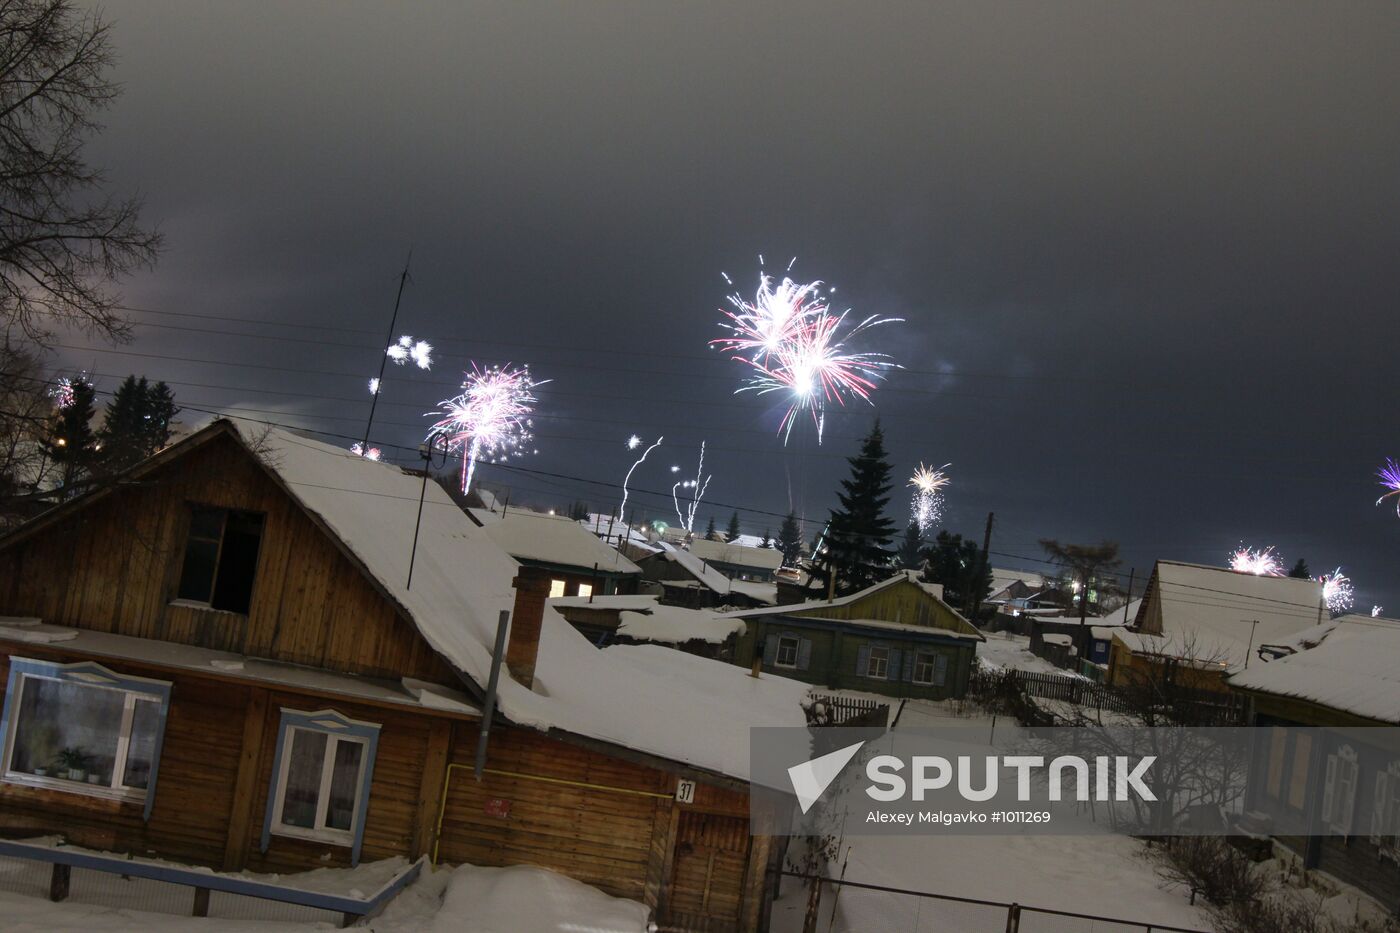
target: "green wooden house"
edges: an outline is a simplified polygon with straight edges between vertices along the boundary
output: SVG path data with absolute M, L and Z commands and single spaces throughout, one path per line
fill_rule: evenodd
M 745 610 L 730 615 L 744 620 L 747 628 L 735 647 L 734 662 L 749 667 L 759 658 L 762 670 L 837 689 L 850 689 L 901 697 L 938 699 L 963 696 L 974 664 L 977 643 L 986 639 L 974 626 L 942 600 L 942 586 L 920 582 L 917 573 L 906 571 L 849 596 L 827 601 Z

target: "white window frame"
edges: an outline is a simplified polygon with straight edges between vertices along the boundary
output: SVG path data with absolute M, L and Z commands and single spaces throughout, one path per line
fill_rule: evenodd
M 170 682 L 119 674 L 93 662 L 64 664 L 12 656 L 4 703 L 2 757 L 0 761 L 0 782 L 59 791 L 83 796 L 147 803 L 145 815 L 148 819 L 155 788 L 169 702 Z M 115 691 L 124 694 L 123 710 L 114 757 L 112 776 L 107 785 L 75 781 L 55 775 L 39 775 L 11 770 L 25 683 L 31 680 L 46 680 L 91 689 Z M 128 762 L 136 702 L 150 702 L 156 705 L 157 722 L 151 769 L 145 789 L 123 784 Z
M 915 651 L 914 656 L 912 675 L 912 684 L 930 686 L 934 684 L 938 653 L 931 651 Z M 925 664 L 926 658 L 927 678 L 921 678 L 920 673 L 921 665 Z
M 358 862 L 369 798 L 380 724 L 352 720 L 332 710 L 309 712 L 283 708 L 261 849 L 267 851 L 271 836 L 290 837 L 352 848 L 352 865 Z M 283 820 L 293 741 L 298 731 L 325 734 L 327 738 L 317 796 L 315 826 L 311 828 L 286 825 Z M 359 768 L 355 781 L 354 814 L 350 829 L 342 830 L 326 826 L 336 749 L 340 742 L 353 742 L 362 745 Z
M 800 654 L 801 640 L 797 635 L 784 634 L 779 636 L 777 647 L 774 654 L 774 666 L 787 669 L 796 669 Z M 787 642 L 791 643 L 792 658 L 790 663 L 782 661 L 784 647 Z
M 889 680 L 889 666 L 891 651 L 890 647 L 871 645 L 867 657 L 865 676 L 870 679 Z M 879 670 L 877 674 L 877 661 Z M 880 656 L 876 657 L 879 652 Z

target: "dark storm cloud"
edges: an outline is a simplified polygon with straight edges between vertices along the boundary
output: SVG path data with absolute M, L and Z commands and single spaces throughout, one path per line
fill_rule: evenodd
M 716 500 L 783 512 L 791 489 L 818 516 L 871 412 L 833 415 L 824 447 L 784 453 L 771 436 L 778 414 L 760 399 L 730 396 L 736 371 L 704 348 L 725 290 L 720 269 L 751 289 L 758 253 L 834 283 L 858 312 L 903 315 L 909 324 L 877 337 L 908 366 L 877 397 L 901 476 L 919 459 L 955 462 L 951 527 L 970 532 L 995 508 L 1000 549 L 1034 555 L 1037 536 L 1120 539 L 1140 569 L 1156 555 L 1215 562 L 1242 536 L 1323 565 L 1346 564 L 1365 599 L 1400 604 L 1394 569 L 1400 522 L 1375 507 L 1371 470 L 1400 444 L 1388 369 L 1396 342 L 1400 188 L 1400 22 L 1390 4 L 802 3 L 201 4 L 109 3 L 126 91 L 93 155 L 118 185 L 140 187 L 170 243 L 161 267 L 126 290 L 137 307 L 320 325 L 277 332 L 334 346 L 142 328 L 135 352 L 299 369 L 302 373 L 77 352 L 66 358 L 113 374 L 135 369 L 184 381 L 182 400 L 305 413 L 317 427 L 356 433 L 364 379 L 309 371 L 371 375 L 403 256 L 415 249 L 401 330 L 438 341 L 440 362 L 429 377 L 397 370 L 379 415 L 385 441 L 411 445 L 465 357 L 527 360 L 545 378 L 538 469 L 617 481 L 629 461 L 621 442 L 631 432 L 668 435 L 657 469 L 633 484 L 656 489 L 709 438 Z M 559 503 L 589 488 L 500 475 Z M 270 333 L 268 327 L 147 315 L 148 322 Z

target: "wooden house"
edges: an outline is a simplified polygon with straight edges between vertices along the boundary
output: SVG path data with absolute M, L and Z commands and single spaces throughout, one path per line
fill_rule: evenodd
M 848 596 L 832 600 L 739 611 L 731 614 L 748 625 L 735 650 L 735 663 L 750 667 L 757 659 L 762 669 L 814 684 L 900 696 L 938 699 L 963 696 L 975 661 L 976 644 L 986 639 L 973 625 L 941 599 L 942 587 L 921 582 L 916 572 L 902 571 L 889 579 Z
M 635 593 L 641 574 L 640 568 L 612 546 L 569 517 L 515 509 L 499 513 L 472 508 L 468 514 L 483 527 L 485 534 L 510 556 L 523 565 L 541 570 L 550 576 L 550 597 L 604 595 Z
M 660 587 L 666 604 L 696 609 L 727 607 L 742 608 L 773 605 L 777 600 L 777 584 L 773 582 L 732 579 L 692 552 L 669 544 L 663 544 L 662 551 L 644 558 L 639 562 L 644 580 Z
M 569 597 L 551 600 L 550 605 L 596 646 L 650 644 L 663 645 L 704 657 L 726 661 L 732 659 L 737 640 L 745 630 L 745 622 L 716 612 L 666 605 L 656 595 L 622 595 L 591 597 Z
M 764 548 L 713 540 L 698 539 L 690 544 L 690 552 L 732 580 L 762 582 L 774 582 L 776 573 L 783 563 L 783 553 L 775 548 Z
M 1274 646 L 1252 665 L 1229 676 L 1229 687 L 1249 697 L 1258 736 L 1245 807 L 1274 816 L 1269 830 L 1280 845 L 1302 859 L 1305 868 L 1324 872 L 1370 894 L 1393 912 L 1400 912 L 1400 745 L 1395 727 L 1400 726 L 1400 621 L 1347 614 Z
M 1325 616 L 1320 582 L 1287 577 L 1260 576 L 1218 567 L 1158 560 L 1132 624 L 1114 632 L 1108 660 L 1107 683 L 1125 688 L 1152 683 L 1225 693 L 1224 676 L 1247 665 L 1262 646 L 1283 641 L 1300 630 L 1319 623 Z
M 0 676 L 7 687 L 0 727 L 0 835 L 62 834 L 76 844 L 227 869 L 285 872 L 401 855 L 492 866 L 530 862 L 650 905 L 663 930 L 761 929 L 765 923 L 765 872 L 776 850 L 772 839 L 748 833 L 748 725 L 802 725 L 801 686 L 667 650 L 641 665 L 625 653 L 595 650 L 548 606 L 549 573 L 514 562 L 432 483 L 417 526 L 420 480 L 402 471 L 291 433 L 219 419 L 106 486 L 46 514 L 0 540 Z M 481 781 L 472 774 L 498 618 L 510 617 L 505 664 Z

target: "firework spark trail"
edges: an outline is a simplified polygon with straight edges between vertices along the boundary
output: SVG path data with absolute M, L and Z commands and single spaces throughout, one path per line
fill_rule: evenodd
M 1388 491 L 1379 498 L 1376 503 L 1378 505 L 1386 499 L 1395 497 L 1397 516 L 1400 516 L 1400 464 L 1392 458 L 1387 458 L 1386 463 L 1376 472 L 1381 483 Z
M 943 501 L 942 490 L 950 484 L 951 480 L 944 472 L 951 464 L 946 464 L 935 470 L 926 466 L 922 462 L 908 484 L 916 490 L 911 503 L 911 517 L 918 527 L 920 534 L 927 534 L 937 522 L 941 520 Z
M 382 456 L 382 452 L 379 448 L 370 446 L 367 450 L 361 442 L 356 442 L 350 446 L 350 452 L 355 455 L 373 461 L 380 461 Z
M 628 485 L 633 472 L 641 463 L 645 461 L 648 455 L 662 443 L 664 437 L 659 437 L 656 441 L 644 451 L 640 457 L 634 462 L 624 478 L 623 487 L 623 493 L 620 518 L 626 522 L 626 509 L 629 493 Z M 634 450 L 640 445 L 641 441 L 637 435 L 633 435 L 628 439 L 627 446 L 628 450 Z
M 673 502 L 680 525 L 685 528 L 687 534 L 693 534 L 694 517 L 712 476 L 704 475 L 704 459 L 706 442 L 702 440 L 695 479 L 678 480 L 672 487 Z M 683 513 L 678 492 L 681 489 L 693 490 L 689 501 Z M 671 473 L 679 473 L 680 466 L 672 466 Z
M 1256 551 L 1241 544 L 1230 556 L 1230 569 L 1237 572 L 1263 576 L 1281 576 L 1285 573 L 1281 561 L 1272 545 Z
M 1329 611 L 1335 614 L 1343 613 L 1351 609 L 1354 603 L 1354 588 L 1349 578 L 1343 574 L 1339 566 L 1332 573 L 1324 575 L 1315 580 L 1323 585 L 1323 599 Z
M 785 277 L 775 286 L 767 274 L 760 274 L 759 287 L 752 303 L 736 293 L 727 299 L 736 310 L 722 312 L 728 320 L 719 322 L 731 334 L 709 343 L 752 370 L 737 392 L 782 392 L 792 399 L 777 430 L 787 444 L 798 416 L 804 411 L 811 416 L 820 444 L 824 430 L 826 406 L 833 402 L 844 406 L 848 399 L 859 398 L 867 402 L 886 370 L 898 367 L 885 353 L 847 351 L 846 344 L 870 328 L 903 319 L 871 316 L 843 333 L 849 311 L 833 315 L 828 300 L 820 295 L 821 281 L 799 284 Z
M 535 388 L 545 383 L 532 380 L 528 366 L 513 369 L 511 365 L 481 369 L 473 362 L 471 371 L 465 374 L 461 395 L 439 402 L 443 417 L 428 431 L 429 442 L 441 438 L 448 450 L 458 450 L 463 457 L 462 492 L 469 490 L 477 462 L 484 458 L 491 462 L 524 455 L 526 444 L 533 438 L 531 417 L 536 403 Z

